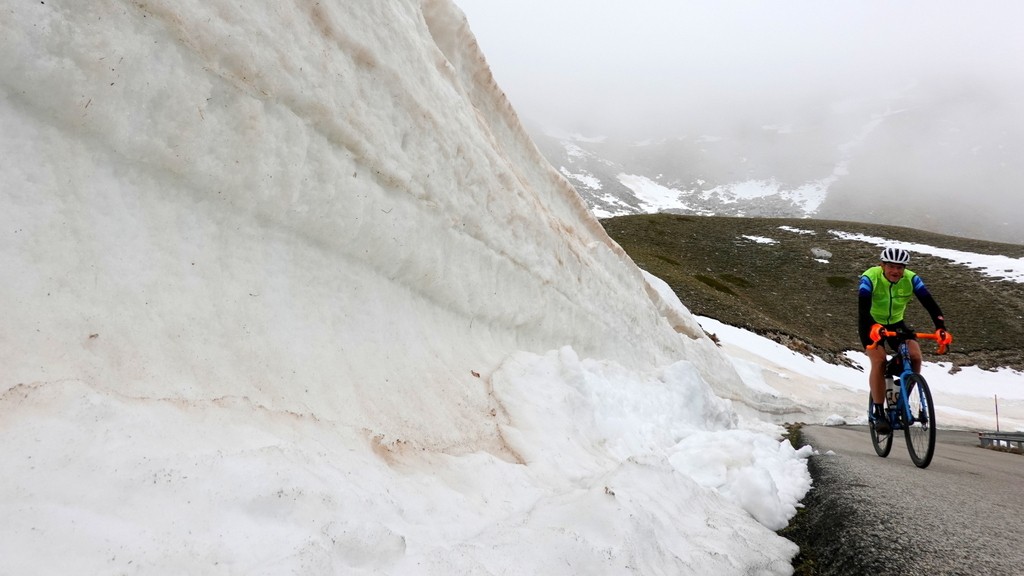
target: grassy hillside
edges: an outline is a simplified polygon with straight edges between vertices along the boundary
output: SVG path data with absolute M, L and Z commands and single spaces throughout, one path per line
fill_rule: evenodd
M 640 267 L 665 280 L 692 312 L 757 332 L 798 350 L 810 351 L 837 362 L 842 351 L 861 348 L 856 331 L 857 289 L 860 273 L 877 263 L 881 248 L 865 242 L 839 239 L 831 230 L 879 237 L 980 254 L 996 254 L 1016 258 L 1024 258 L 1024 246 L 959 238 L 897 227 L 825 220 L 710 217 L 661 214 L 618 217 L 602 220 L 604 227 Z M 986 368 L 1006 366 L 1024 370 L 1024 284 L 996 279 L 945 259 L 914 253 L 909 268 L 921 275 L 942 308 L 955 341 L 948 359 L 959 365 L 976 365 Z M 907 321 L 920 331 L 933 331 L 930 319 L 921 304 L 913 301 L 907 311 Z M 744 236 L 771 238 L 777 243 L 759 243 Z M 824 250 L 832 256 L 818 259 L 813 252 Z M 925 343 L 926 356 L 935 347 Z M 805 233 L 779 228 L 785 225 Z

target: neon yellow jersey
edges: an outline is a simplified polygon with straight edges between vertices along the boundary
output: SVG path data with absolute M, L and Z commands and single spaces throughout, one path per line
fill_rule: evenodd
M 908 303 L 916 291 L 923 289 L 924 285 L 916 273 L 905 269 L 903 276 L 897 283 L 890 283 L 885 277 L 881 266 L 876 266 L 864 271 L 859 289 L 860 294 L 871 293 L 871 315 L 876 322 L 886 325 L 892 324 L 902 321 Z

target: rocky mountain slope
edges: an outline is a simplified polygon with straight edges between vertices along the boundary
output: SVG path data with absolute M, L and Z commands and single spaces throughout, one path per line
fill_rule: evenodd
M 861 349 L 856 331 L 856 293 L 860 272 L 877 263 L 879 248 L 873 244 L 845 239 L 834 231 L 913 242 L 942 249 L 986 255 L 1000 255 L 1016 259 L 1024 258 L 1024 246 L 966 239 L 905 228 L 829 220 L 715 217 L 686 215 L 652 214 L 602 219 L 603 226 L 641 267 L 665 280 L 692 312 L 766 335 L 797 350 L 815 353 L 833 361 L 842 361 L 842 351 Z M 976 365 L 986 368 L 1006 366 L 1024 371 L 1024 283 L 989 276 L 981 271 L 935 256 L 916 252 L 909 267 L 921 275 L 943 309 L 956 340 L 947 359 L 958 365 Z M 933 329 L 923 307 L 912 301 L 907 314 L 908 322 L 923 332 Z

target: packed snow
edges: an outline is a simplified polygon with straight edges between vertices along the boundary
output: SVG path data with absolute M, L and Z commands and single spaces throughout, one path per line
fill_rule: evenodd
M 831 233 L 838 238 L 845 240 L 857 241 L 872 244 L 879 247 L 890 246 L 905 249 L 912 253 L 925 254 L 945 259 L 957 264 L 978 270 L 985 275 L 1002 280 L 1024 283 L 1024 258 L 1016 258 L 995 254 L 979 254 L 909 242 L 868 235 L 832 230 Z
M 667 211 L 684 211 L 690 213 L 713 216 L 713 212 L 699 206 L 712 199 L 722 205 L 736 204 L 751 200 L 777 197 L 790 202 L 798 207 L 802 216 L 810 216 L 816 213 L 827 195 L 828 187 L 835 179 L 829 178 L 804 184 L 790 190 L 775 180 L 748 180 L 720 185 L 707 190 L 681 190 L 665 186 L 645 176 L 623 173 L 618 176 L 618 181 L 641 200 L 639 208 L 645 212 L 652 213 Z M 696 202 L 690 203 L 685 202 L 688 197 Z M 585 181 L 580 183 L 589 186 Z
M 57 2 L 5 2 L 0 29 L 0 154 L 5 159 L 0 207 L 0 304 L 0 460 L 0 574 L 171 574 L 789 574 L 797 546 L 773 532 L 787 524 L 811 484 L 805 461 L 812 449 L 793 450 L 778 424 L 793 419 L 854 418 L 866 387 L 845 370 L 772 348 L 757 338 L 692 316 L 662 281 L 642 272 L 606 234 L 562 176 L 542 159 L 492 77 L 461 12 L 448 0 L 239 4 L 216 0 Z M 718 332 L 722 349 L 703 330 Z
M 594 190 L 600 190 L 602 186 L 601 181 L 585 170 L 581 172 L 573 173 L 562 166 L 560 173 L 569 180 L 578 182 Z
M 618 174 L 618 179 L 621 184 L 632 191 L 639 201 L 641 209 L 649 213 L 671 210 L 683 210 L 690 211 L 694 209 L 682 201 L 682 192 L 678 190 L 665 186 L 644 176 L 628 174 Z
M 762 236 L 754 235 L 741 235 L 741 238 L 757 244 L 768 245 L 773 245 L 778 244 L 778 241 L 772 238 Z
M 773 180 L 749 180 L 720 185 L 700 193 L 705 200 L 713 197 L 723 204 L 735 203 L 747 200 L 771 197 L 778 197 L 793 202 L 807 216 L 814 215 L 826 198 L 829 185 L 833 182 L 835 178 L 830 177 L 819 181 L 809 182 L 792 189 L 785 188 L 780 182 Z
M 801 235 L 814 235 L 817 233 L 812 230 L 807 230 L 789 226 L 784 225 L 777 228 L 787 231 Z
M 3 573 L 350 573 L 427 574 L 532 572 L 619 573 L 788 573 L 795 546 L 773 532 L 787 522 L 809 484 L 803 453 L 794 451 L 775 426 L 737 412 L 743 381 L 683 307 L 667 302 L 604 231 L 569 185 L 540 155 L 492 78 L 460 11 L 449 0 L 244 5 L 214 0 L 109 2 L 5 3 L 0 24 L 0 153 L 5 160 L 0 211 L 0 303 L 0 455 L 6 466 L 0 485 L 0 555 Z M 698 453 L 709 468 L 693 475 L 692 454 Z

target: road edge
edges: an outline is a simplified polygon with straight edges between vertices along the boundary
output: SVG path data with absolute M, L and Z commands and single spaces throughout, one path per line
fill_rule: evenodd
M 863 516 L 862 511 L 842 488 L 838 471 L 819 455 L 815 454 L 807 458 L 807 466 L 812 478 L 812 486 L 801 502 L 801 506 L 787 527 L 776 533 L 798 545 L 799 552 L 792 562 L 795 576 L 819 576 L 845 574 L 868 574 L 877 568 L 870 555 L 865 556 L 857 551 L 863 547 L 850 544 L 849 537 L 859 532 L 857 526 Z M 808 444 L 802 431 L 802 424 L 785 424 L 786 436 L 797 450 Z

